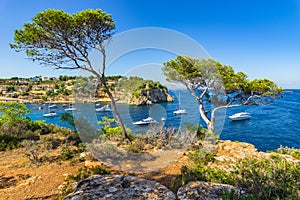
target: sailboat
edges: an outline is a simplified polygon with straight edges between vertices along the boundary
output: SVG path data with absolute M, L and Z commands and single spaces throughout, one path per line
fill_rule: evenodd
M 173 113 L 177 115 L 182 114 L 187 114 L 187 112 L 184 108 L 183 110 L 180 105 L 181 105 L 180 100 L 180 92 L 179 94 L 178 102 L 179 106 L 179 109 L 173 112 Z

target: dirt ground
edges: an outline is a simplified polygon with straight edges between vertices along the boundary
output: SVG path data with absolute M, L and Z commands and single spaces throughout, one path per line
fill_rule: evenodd
M 87 162 L 77 163 L 71 166 L 69 161 L 44 162 L 41 166 L 35 166 L 31 165 L 28 159 L 24 155 L 25 149 L 18 149 L 5 152 L 0 152 L 0 200 L 4 200 L 47 199 L 57 199 L 61 191 L 66 176 L 70 174 L 76 174 L 80 167 L 94 165 L 100 165 L 103 163 L 97 162 Z M 116 170 L 110 169 L 113 174 L 134 175 L 151 180 L 155 180 L 168 187 L 172 190 L 171 184 L 175 180 L 177 175 L 181 173 L 181 167 L 185 165 L 191 165 L 192 163 L 184 153 L 179 155 L 175 161 L 170 163 L 163 168 L 156 171 L 153 171 L 141 173 L 126 173 Z M 246 143 L 226 142 L 222 142 L 217 145 L 217 158 L 225 161 L 219 161 L 218 166 L 219 168 L 222 164 L 225 166 L 229 166 L 228 159 L 224 159 L 224 156 L 232 158 L 235 155 L 244 155 L 246 156 L 257 153 L 257 152 L 254 146 Z M 158 160 L 157 163 L 151 163 L 154 165 L 160 165 L 162 160 Z M 57 149 L 57 152 L 50 152 L 54 155 L 59 153 Z
M 102 163 L 96 162 L 77 163 L 71 166 L 69 161 L 62 161 L 50 163 L 46 162 L 39 166 L 32 165 L 24 155 L 24 148 L 15 150 L 4 152 L 0 152 L 0 200 L 9 200 L 42 199 L 57 199 L 61 191 L 62 185 L 65 179 L 68 174 L 76 174 L 79 168 L 88 165 L 97 165 Z M 156 172 L 136 173 L 126 173 L 112 169 L 111 172 L 115 174 L 133 175 L 152 180 L 155 180 L 165 185 L 169 184 L 171 180 L 175 180 L 177 174 L 180 174 L 180 168 L 185 164 L 183 156 L 180 161 L 171 163 L 166 167 Z

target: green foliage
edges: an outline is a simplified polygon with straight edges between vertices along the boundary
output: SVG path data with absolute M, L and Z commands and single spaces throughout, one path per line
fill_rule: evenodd
M 178 179 L 181 184 L 185 184 L 191 181 L 205 181 L 219 183 L 230 184 L 239 187 L 244 191 L 238 199 L 260 199 L 264 200 L 271 199 L 296 199 L 300 197 L 300 163 L 295 162 L 295 163 L 290 162 L 278 154 L 274 154 L 267 158 L 263 159 L 251 158 L 247 158 L 239 161 L 232 171 L 228 172 L 218 169 L 209 167 L 205 164 L 206 160 L 197 162 L 193 168 L 184 167 L 182 168 L 182 172 Z M 231 199 L 228 197 L 236 197 L 237 194 L 233 192 L 224 194 L 225 199 Z
M 184 128 L 188 131 L 192 133 L 195 133 L 199 139 L 204 140 L 206 135 L 210 134 L 207 129 L 203 128 L 202 125 L 198 126 L 199 125 L 195 125 L 191 123 L 185 122 L 184 124 Z M 216 139 L 218 139 L 217 137 L 216 135 Z M 214 133 L 210 133 L 213 134 L 214 136 Z
M 73 151 L 69 146 L 65 145 L 64 145 L 63 144 L 62 149 L 60 153 L 60 158 L 63 160 L 69 160 L 73 158 L 77 153 L 77 151 L 73 149 Z
M 127 151 L 134 153 L 140 153 L 144 151 L 145 150 L 146 142 L 144 138 L 137 138 L 127 147 Z
M 120 126 L 115 126 L 114 124 L 116 123 L 115 119 L 106 117 L 102 117 L 102 121 L 100 121 L 97 123 L 103 125 L 102 129 L 101 127 L 102 132 L 101 133 L 101 137 L 106 138 L 110 140 L 113 140 L 120 141 L 124 139 L 122 132 L 122 130 Z M 130 140 L 133 140 L 132 132 L 131 129 L 127 128 L 126 129 L 126 130 Z
M 123 77 L 121 78 L 116 86 L 117 90 L 124 90 L 126 91 L 134 97 L 137 98 L 144 94 L 146 94 L 145 92 L 150 90 L 151 89 L 160 89 L 167 90 L 166 86 L 164 86 L 158 82 L 155 82 L 151 80 L 145 80 L 139 77 L 133 76 L 132 78 L 132 76 L 128 78 L 127 77 Z
M 210 162 L 214 162 L 215 160 L 214 154 L 205 150 L 206 149 L 198 149 L 192 152 L 189 152 L 187 155 L 193 162 L 199 164 L 203 164 L 205 165 L 209 163 Z
M 63 114 L 62 114 L 60 118 L 60 121 L 65 122 L 66 122 L 70 125 L 74 127 L 75 127 L 75 125 L 74 118 L 72 114 L 68 112 L 67 112 Z
M 250 82 L 247 78 L 248 76 L 242 72 L 235 72 L 231 66 L 222 65 L 220 62 L 216 61 L 211 58 L 205 59 L 200 59 L 192 58 L 185 56 L 177 56 L 176 58 L 170 61 L 164 63 L 163 71 L 169 81 L 173 81 L 182 83 L 191 88 L 189 89 L 195 90 L 203 88 L 208 88 L 212 90 L 224 90 L 228 94 L 235 92 L 249 94 L 253 93 L 258 94 L 264 94 L 268 93 L 277 94 L 283 92 L 282 88 L 278 87 L 273 81 L 266 79 L 256 79 Z
M 7 90 L 7 92 L 11 92 L 15 91 L 15 89 L 13 85 L 8 85 L 7 88 L 6 92 Z
M 74 190 L 75 187 L 77 182 L 78 182 L 93 175 L 103 175 L 110 174 L 110 171 L 106 169 L 101 166 L 94 166 L 90 168 L 87 167 L 79 168 L 77 174 L 73 175 L 68 175 L 65 180 L 64 183 L 64 185 L 62 189 L 62 193 L 59 199 L 62 199 Z
M 0 151 L 6 151 L 14 149 L 21 147 L 21 142 L 22 140 L 18 137 L 13 136 L 9 135 L 0 135 Z
M 44 146 L 44 149 L 47 150 L 51 150 L 56 149 L 62 144 L 62 140 L 53 136 L 54 135 L 48 135 L 41 137 L 41 142 Z
M 248 89 L 251 93 L 265 95 L 269 96 L 270 95 L 274 94 L 283 93 L 283 89 L 279 87 L 272 81 L 268 79 L 254 79 L 248 83 Z
M 248 193 L 252 194 L 256 199 L 294 199 L 299 198 L 300 184 L 300 163 L 293 163 L 289 162 L 281 156 L 274 154 L 270 158 L 261 160 L 257 159 L 245 159 L 240 162 L 237 166 L 234 172 L 234 176 L 237 184 L 241 187 Z
M 274 151 L 281 154 L 285 154 L 290 155 L 294 158 L 296 159 L 300 159 L 300 149 L 296 149 L 287 147 L 279 146 L 281 147 Z
M 9 45 L 17 51 L 25 51 L 29 58 L 42 64 L 49 65 L 60 67 L 65 66 L 69 69 L 72 69 L 71 63 L 76 69 L 80 66 L 79 62 L 86 62 L 87 57 L 86 53 L 97 47 L 112 36 L 115 25 L 111 15 L 107 14 L 99 9 L 95 10 L 89 9 L 71 15 L 61 10 L 48 9 L 48 10 L 39 13 L 34 17 L 30 23 L 25 23 L 23 29 L 17 30 L 15 31 L 14 44 Z
M 66 144 L 62 145 L 62 148 L 60 154 L 60 159 L 65 160 L 71 160 L 73 162 L 79 157 L 80 153 L 85 152 L 86 150 L 86 148 L 84 144 L 80 143 L 77 147 L 72 146 L 72 147 Z M 79 161 L 81 161 L 80 159 Z
M 0 102 L 0 111 L 1 115 L 0 120 L 0 124 L 4 122 L 4 121 L 10 123 L 17 123 L 22 120 L 27 119 L 26 114 L 30 114 L 30 110 L 25 106 L 27 105 L 16 102 Z

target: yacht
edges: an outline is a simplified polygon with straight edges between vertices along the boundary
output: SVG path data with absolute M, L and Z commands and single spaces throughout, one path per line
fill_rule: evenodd
M 250 113 L 244 112 L 239 112 L 241 113 L 236 113 L 233 115 L 229 116 L 229 118 L 233 121 L 237 121 L 244 120 L 252 118 L 251 117 Z
M 53 117 L 59 115 L 54 111 L 50 111 L 47 113 L 42 115 L 45 117 Z
M 67 111 L 76 111 L 77 109 L 75 107 L 74 108 L 72 104 L 69 104 L 69 107 L 64 110 Z
M 173 113 L 178 115 L 179 114 L 187 114 L 187 111 L 184 109 L 180 109 L 173 112 Z
M 105 105 L 99 108 L 96 108 L 96 111 L 99 112 L 111 112 L 112 110 L 109 105 Z
M 49 110 L 51 108 L 57 108 L 57 105 L 55 104 L 50 105 L 48 106 Z
M 156 123 L 158 122 L 154 119 L 150 117 L 147 118 L 143 119 L 139 121 L 132 123 L 135 125 L 146 125 Z

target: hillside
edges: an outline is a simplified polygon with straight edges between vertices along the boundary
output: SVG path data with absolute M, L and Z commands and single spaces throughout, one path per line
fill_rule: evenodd
M 0 100 L 5 101 L 18 101 L 24 103 L 60 102 L 72 102 L 74 97 L 74 91 L 77 96 L 81 96 L 86 101 L 92 102 L 101 101 L 110 101 L 102 86 L 98 84 L 96 79 L 92 77 L 58 76 L 60 77 L 41 77 L 23 78 L 13 77 L 9 79 L 0 79 Z M 169 95 L 166 87 L 157 82 L 154 82 L 150 80 L 146 80 L 136 77 L 132 77 L 128 78 L 119 76 L 107 76 L 107 83 L 109 87 L 113 92 L 118 103 L 127 103 L 133 105 L 142 105 L 169 101 L 173 101 L 173 98 Z

